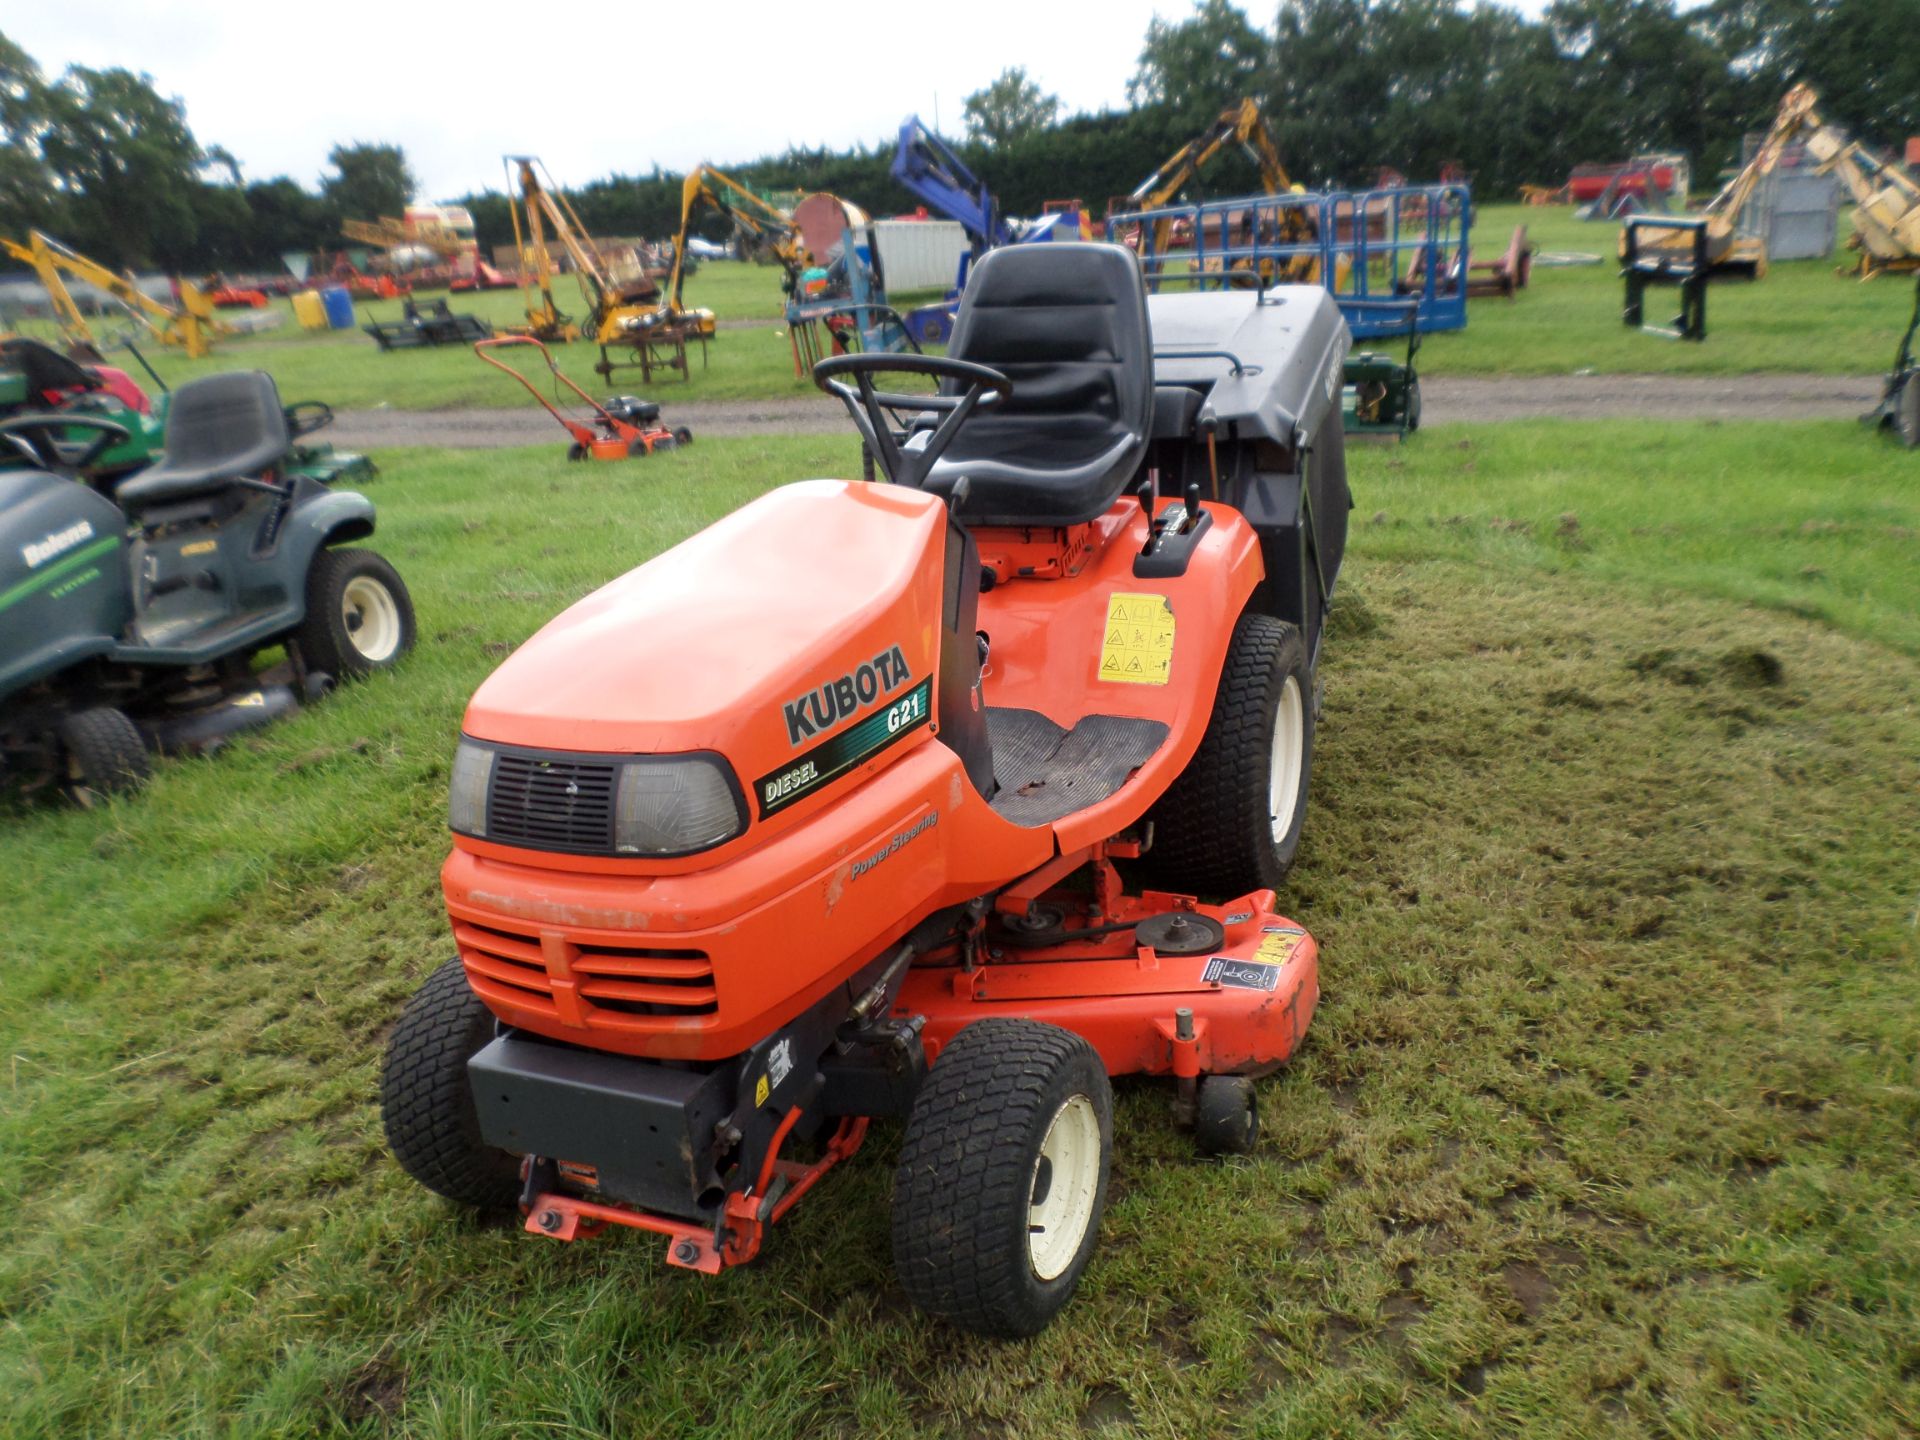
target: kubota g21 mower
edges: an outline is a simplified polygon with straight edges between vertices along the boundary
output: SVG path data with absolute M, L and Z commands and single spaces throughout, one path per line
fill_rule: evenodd
M 520 1206 L 530 1231 L 569 1240 L 616 1224 L 666 1235 L 670 1264 L 710 1272 L 753 1258 L 772 1226 L 885 1115 L 906 1120 L 891 1228 L 900 1283 L 925 1309 L 986 1333 L 1031 1334 L 1065 1304 L 1094 1249 L 1113 1145 L 1110 1073 L 1167 1075 L 1205 1150 L 1244 1151 L 1255 1142 L 1254 1087 L 1299 1045 L 1318 998 L 1316 943 L 1274 901 L 1299 841 L 1313 750 L 1318 642 L 1344 544 L 1348 499 L 1339 406 L 1347 330 L 1322 287 L 1146 297 L 1137 261 L 1120 246 L 1065 244 L 991 251 L 967 287 L 948 358 L 864 353 L 821 361 L 815 377 L 844 400 L 891 484 L 817 480 L 780 487 L 573 606 L 524 644 L 472 698 L 451 772 L 452 849 L 442 880 L 458 950 L 405 1008 L 384 1063 L 383 1122 L 400 1163 L 429 1189 L 471 1206 Z M 935 395 L 876 388 L 908 372 L 939 380 Z

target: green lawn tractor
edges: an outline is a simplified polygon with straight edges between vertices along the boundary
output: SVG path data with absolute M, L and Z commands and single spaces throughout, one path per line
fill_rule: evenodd
M 163 386 L 152 401 L 125 373 L 113 367 L 79 362 L 36 340 L 11 335 L 0 339 L 0 420 L 33 420 L 9 432 L 13 438 L 0 446 L 0 471 L 25 465 L 73 473 L 109 497 L 121 480 L 151 464 L 161 455 L 172 396 Z M 289 411 L 293 441 L 285 467 L 324 484 L 365 482 L 378 472 L 370 459 L 303 438 L 332 421 L 331 408 L 318 402 L 300 402 Z M 103 418 L 125 432 L 124 438 L 111 438 L 106 431 L 78 423 L 73 417 Z
M 270 375 L 232 371 L 195 380 L 173 394 L 166 413 L 163 458 L 114 485 L 111 499 L 83 480 L 106 455 L 134 440 L 133 428 L 103 414 L 30 412 L 0 421 L 0 444 L 17 462 L 0 471 L 0 773 L 27 790 L 58 788 L 79 802 L 137 785 L 148 772 L 148 751 L 207 751 L 237 731 L 274 719 L 344 680 L 390 667 L 412 647 L 416 623 L 406 587 L 391 565 L 372 551 L 346 547 L 374 533 L 374 507 L 362 494 L 335 488 L 300 462 L 301 412 L 284 409 Z M 262 671 L 255 661 L 279 647 L 286 659 Z

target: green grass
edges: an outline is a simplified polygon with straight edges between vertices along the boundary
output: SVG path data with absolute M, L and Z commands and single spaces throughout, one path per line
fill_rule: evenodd
M 272 372 L 286 398 L 321 399 L 341 409 L 389 406 L 402 409 L 514 407 L 533 403 L 521 388 L 480 361 L 465 345 L 383 353 L 358 327 L 373 318 L 389 321 L 401 318 L 400 300 L 358 303 L 354 330 L 304 332 L 294 322 L 289 301 L 275 300 L 272 307 L 282 318 L 278 330 L 218 340 L 211 355 L 198 361 L 148 345 L 141 349 L 170 386 L 198 375 L 236 368 L 263 368 Z M 724 330 L 708 343 L 704 365 L 699 344 L 690 345 L 691 384 L 671 375 L 643 388 L 638 371 L 616 377 L 617 387 L 669 396 L 721 400 L 811 393 L 811 383 L 794 377 L 778 267 L 736 262 L 710 262 L 686 280 L 684 299 L 689 306 L 712 308 L 721 320 L 752 320 L 751 328 Z M 478 314 L 499 328 L 526 323 L 522 294 L 517 289 L 445 296 L 454 312 Z M 576 344 L 554 348 L 560 367 L 592 393 L 604 393 L 607 385 L 593 373 L 598 347 Z M 580 317 L 587 308 L 570 276 L 555 279 L 554 298 L 563 312 Z M 125 327 L 96 321 L 96 333 L 103 336 Z M 144 379 L 125 352 L 116 359 Z M 504 357 L 526 369 L 523 356 Z
M 1536 269 L 1532 286 L 1514 301 L 1475 300 L 1466 330 L 1427 337 L 1420 367 L 1432 375 L 1563 375 L 1581 372 L 1726 375 L 1770 371 L 1870 375 L 1888 368 L 1912 307 L 1912 288 L 1899 277 L 1864 284 L 1834 276 L 1834 261 L 1777 264 L 1765 281 L 1716 283 L 1709 296 L 1709 339 L 1703 345 L 1677 344 L 1628 330 L 1618 322 L 1623 295 L 1612 253 L 1619 227 L 1576 221 L 1569 207 L 1544 208 L 1488 206 L 1476 216 L 1474 254 L 1487 259 L 1503 252 L 1514 225 L 1524 222 L 1542 249 L 1600 254 L 1604 263 L 1577 269 Z M 219 369 L 270 368 L 287 397 L 323 399 L 341 408 L 393 407 L 403 409 L 522 405 L 528 398 L 506 378 L 480 364 L 466 347 L 382 354 L 360 330 L 306 334 L 294 327 L 288 302 L 276 301 L 285 323 L 275 333 L 220 341 L 214 355 L 197 362 L 168 352 L 148 356 L 170 384 Z M 811 393 L 811 383 L 794 376 L 778 267 L 718 261 L 704 265 L 685 285 L 688 304 L 712 308 L 720 318 L 756 320 L 752 328 L 723 331 L 711 342 L 704 367 L 695 346 L 691 384 L 663 378 L 649 388 L 659 399 L 759 399 Z M 455 309 L 481 314 L 502 326 L 524 320 L 518 290 L 452 297 Z M 591 369 L 598 351 L 578 344 L 557 351 L 562 367 L 593 392 L 604 388 Z M 584 312 L 571 279 L 560 277 L 555 297 L 564 310 Z M 398 301 L 360 306 L 361 317 L 399 318 Z M 1655 294 L 1653 314 L 1663 318 L 1675 301 L 1670 291 Z M 626 389 L 642 389 L 637 372 L 618 381 Z M 904 306 L 928 297 L 895 297 Z
M 1113 1201 L 1083 1293 L 1032 1345 L 986 1344 L 930 1324 L 904 1306 L 885 1256 L 892 1128 L 792 1214 L 758 1264 L 710 1280 L 666 1269 L 653 1240 L 623 1235 L 565 1247 L 468 1220 L 414 1187 L 383 1154 L 374 1099 L 383 1037 L 407 994 L 450 950 L 437 897 L 446 762 L 465 698 L 503 653 L 569 601 L 777 481 L 851 467 L 845 440 L 719 441 L 629 467 L 569 467 L 551 451 L 382 457 L 380 546 L 408 576 L 422 616 L 421 647 L 400 672 L 349 690 L 213 759 L 165 764 L 149 793 L 95 813 L 19 808 L 0 834 L 0 1150 L 11 1225 L 0 1247 L 0 1435 L 859 1436 L 1900 1436 L 1920 1425 L 1920 1091 L 1913 796 L 1920 791 L 1914 473 L 1849 426 L 1645 427 L 1519 425 L 1442 431 L 1354 454 L 1357 524 L 1328 655 L 1313 812 L 1284 904 L 1322 939 L 1325 1000 L 1298 1063 L 1260 1087 L 1267 1137 L 1247 1161 L 1203 1163 L 1169 1122 L 1166 1086 L 1122 1084 Z
M 1502 256 L 1516 225 L 1527 224 L 1530 239 L 1544 251 L 1597 254 L 1602 263 L 1572 268 L 1537 268 L 1529 288 L 1513 300 L 1472 300 L 1466 330 L 1430 336 L 1420 352 L 1422 370 L 1449 375 L 1546 375 L 1578 372 L 1728 375 L 1758 372 L 1883 373 L 1890 365 L 1915 300 L 1912 278 L 1885 277 L 1864 284 L 1834 272 L 1852 256 L 1837 249 L 1831 260 L 1781 262 L 1760 282 L 1725 280 L 1708 286 L 1708 339 L 1700 344 L 1674 342 L 1626 328 L 1620 321 L 1624 293 L 1616 253 L 1620 225 L 1577 221 L 1571 207 L 1486 206 L 1475 215 L 1472 250 L 1479 260 Z M 1650 291 L 1647 318 L 1664 323 L 1678 310 L 1677 290 Z M 1848 233 L 1847 215 L 1842 213 L 1838 233 Z

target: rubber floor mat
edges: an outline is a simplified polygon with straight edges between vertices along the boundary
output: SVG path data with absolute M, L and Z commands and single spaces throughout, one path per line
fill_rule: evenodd
M 1038 712 L 1023 709 L 989 708 L 987 714 L 997 790 L 991 806 L 1007 821 L 1028 828 L 1044 826 L 1111 796 L 1160 746 L 1170 733 L 1167 724 L 1135 718 L 1103 715 L 1085 716 L 1069 732 Z

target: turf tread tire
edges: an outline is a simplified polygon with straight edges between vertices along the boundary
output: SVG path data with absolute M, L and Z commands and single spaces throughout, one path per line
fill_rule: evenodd
M 395 568 L 375 551 L 348 547 L 322 549 L 315 554 L 306 579 L 306 614 L 295 634 L 305 667 L 332 675 L 338 681 L 357 679 L 397 664 L 413 647 L 416 636 L 415 614 L 407 587 Z M 341 613 L 341 597 L 350 581 L 362 573 L 384 585 L 398 606 L 401 634 L 396 650 L 385 661 L 370 662 L 354 647 Z
M 381 1115 L 389 1147 L 404 1170 L 427 1189 L 457 1203 L 488 1211 L 509 1208 L 516 1199 L 519 1161 L 482 1141 L 467 1072 L 467 1060 L 494 1037 L 494 1018 L 468 984 L 461 962 L 456 957 L 437 968 L 406 1005 L 388 1043 L 381 1083 Z
M 77 711 L 62 718 L 56 730 L 67 760 L 81 773 L 65 783 L 70 795 L 84 805 L 91 796 L 125 793 L 137 789 L 150 775 L 150 758 L 138 728 L 124 712 L 108 705 Z
M 1292 864 L 1303 823 L 1310 784 L 1314 733 L 1313 700 L 1304 644 L 1297 627 L 1261 613 L 1246 612 L 1236 625 L 1206 730 L 1196 754 L 1150 812 L 1154 841 L 1141 869 L 1157 887 L 1228 899 L 1258 888 L 1279 888 Z M 1272 731 L 1281 688 L 1288 673 L 1300 683 L 1304 727 L 1302 773 L 1292 827 L 1285 844 L 1276 845 L 1271 832 L 1266 779 L 1271 761 Z
M 892 1207 L 892 1245 L 898 1279 L 920 1309 L 978 1333 L 1013 1339 L 1038 1333 L 1071 1297 L 1094 1249 L 1106 1197 L 1112 1142 L 1112 1091 L 1100 1058 L 1084 1038 L 1058 1027 L 1025 1020 L 991 1019 L 968 1025 L 943 1049 L 918 1094 L 906 1127 Z M 1042 1282 L 1032 1270 L 1027 1233 L 1035 1161 L 1047 1126 L 1068 1096 L 1086 1093 L 1098 1117 L 1101 1148 L 1100 1173 L 1087 1231 L 1074 1258 L 1056 1279 Z

